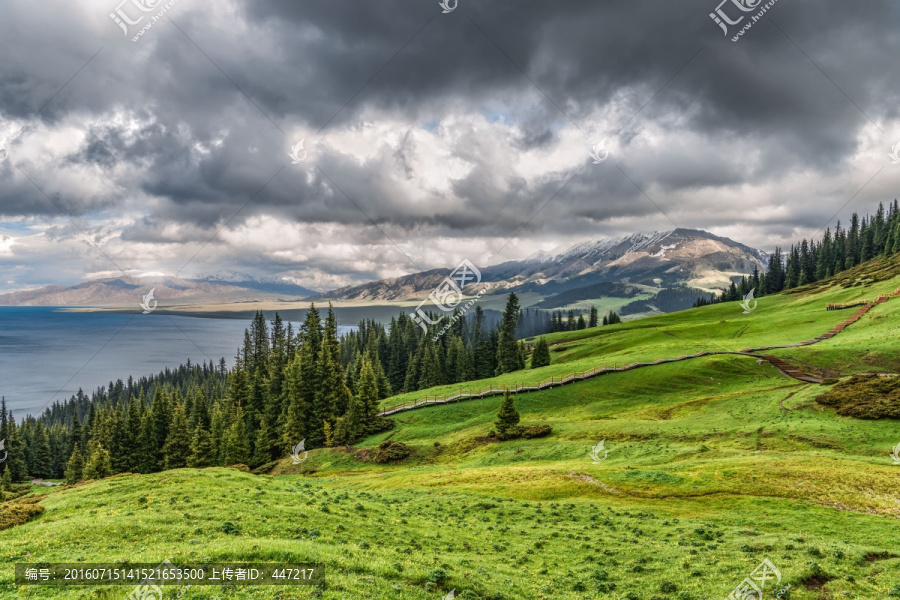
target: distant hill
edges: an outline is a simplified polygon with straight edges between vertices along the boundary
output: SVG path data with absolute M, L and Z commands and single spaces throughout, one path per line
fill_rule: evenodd
M 119 277 L 85 282 L 71 287 L 57 286 L 48 286 L 37 289 L 0 295 L 0 306 L 68 306 L 113 307 L 138 306 L 144 295 L 154 289 L 154 297 L 160 306 L 183 304 L 218 304 L 272 300 L 298 300 L 316 294 L 311 290 L 284 282 L 280 283 L 236 278 L 233 282 L 210 276 L 200 279 L 139 278 L 134 283 Z

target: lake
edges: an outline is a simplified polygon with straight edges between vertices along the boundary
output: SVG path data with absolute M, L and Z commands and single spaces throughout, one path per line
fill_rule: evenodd
M 194 363 L 225 358 L 229 366 L 233 365 L 237 349 L 250 322 L 249 316 L 237 318 L 178 316 L 155 312 L 147 315 L 136 313 L 71 312 L 51 307 L 0 307 L 0 391 L 19 422 L 27 414 L 36 415 L 55 400 L 66 400 L 80 388 L 86 393 L 117 379 L 155 374 L 167 367 L 173 368 L 189 359 Z M 357 327 L 341 325 L 338 332 L 343 335 Z M 293 322 L 295 333 L 301 323 Z

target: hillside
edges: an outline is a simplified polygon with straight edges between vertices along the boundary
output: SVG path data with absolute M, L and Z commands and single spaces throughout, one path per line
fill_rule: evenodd
M 552 426 L 549 437 L 500 442 L 490 436 L 500 399 L 495 397 L 398 413 L 393 431 L 369 437 L 357 447 L 314 450 L 300 466 L 285 458 L 267 477 L 226 469 L 182 469 L 149 475 L 127 475 L 50 492 L 40 503 L 45 511 L 29 522 L 0 533 L 0 595 L 27 598 L 11 586 L 11 563 L 24 561 L 203 560 L 319 561 L 327 571 L 323 588 L 192 588 L 182 598 L 435 599 L 455 590 L 457 598 L 701 600 L 726 597 L 766 559 L 780 572 L 764 597 L 790 586 L 782 597 L 797 600 L 833 598 L 884 599 L 900 595 L 900 555 L 895 548 L 900 506 L 897 473 L 888 452 L 900 441 L 898 422 L 840 417 L 814 400 L 830 386 L 804 383 L 783 374 L 766 361 L 740 355 L 718 355 L 621 372 L 515 398 L 522 424 Z M 870 299 L 900 288 L 900 255 L 871 261 L 835 277 L 789 293 L 763 297 L 754 311 L 744 315 L 738 303 L 724 303 L 625 323 L 550 336 L 552 365 L 472 383 L 474 388 L 543 380 L 606 365 L 658 360 L 697 352 L 790 344 L 817 337 L 848 318 L 854 310 L 826 311 L 825 304 Z M 877 305 L 839 335 L 810 346 L 771 351 L 790 363 L 841 378 L 860 371 L 897 373 L 900 296 Z M 36 598 L 122 598 L 131 590 L 108 586 L 67 590 L 37 589 Z M 410 445 L 413 454 L 400 464 L 375 464 L 377 445 L 388 439 Z M 602 439 L 608 454 L 598 463 L 587 455 Z M 383 401 L 386 406 L 423 396 L 420 392 Z M 456 390 L 447 386 L 426 391 L 433 396 Z

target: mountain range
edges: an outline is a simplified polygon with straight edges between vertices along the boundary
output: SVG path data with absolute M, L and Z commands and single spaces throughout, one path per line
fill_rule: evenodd
M 727 287 L 733 279 L 752 272 L 754 268 L 765 271 L 767 253 L 704 231 L 681 228 L 663 232 L 639 233 L 625 237 L 580 242 L 559 253 L 539 252 L 523 260 L 505 262 L 480 268 L 482 282 L 493 283 L 491 294 L 532 293 L 545 309 L 564 305 L 571 301 L 610 297 L 625 299 L 667 288 L 686 287 L 709 292 Z M 180 304 L 211 305 L 268 301 L 360 301 L 378 303 L 421 300 L 427 297 L 451 272 L 447 269 L 433 270 L 351 286 L 320 293 L 278 278 L 260 279 L 241 273 L 227 272 L 184 279 L 141 278 L 137 283 L 118 278 L 89 281 L 70 287 L 52 286 L 0 295 L 0 305 L 31 305 L 123 307 L 135 305 L 140 297 L 155 288 L 155 296 L 162 305 Z M 477 292 L 470 282 L 465 292 L 472 295 Z
M 704 231 L 679 228 L 663 232 L 640 233 L 620 238 L 580 242 L 557 254 L 541 251 L 523 260 L 506 262 L 481 269 L 482 281 L 495 284 L 492 293 L 534 292 L 546 297 L 603 283 L 633 284 L 643 288 L 690 287 L 709 292 L 727 287 L 733 278 L 750 274 L 755 267 L 764 272 L 768 257 L 767 253 Z M 355 300 L 378 301 L 412 300 L 426 297 L 449 273 L 447 269 L 437 269 L 335 290 L 314 296 L 312 300 Z M 631 293 L 625 285 L 623 294 Z

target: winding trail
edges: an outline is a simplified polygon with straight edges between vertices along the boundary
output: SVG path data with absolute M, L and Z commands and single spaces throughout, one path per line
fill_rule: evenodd
M 879 295 L 874 301 L 859 308 L 853 315 L 824 334 L 813 339 L 791 344 L 751 348 L 735 351 L 705 351 L 694 354 L 648 362 L 638 362 L 614 368 L 603 367 L 583 372 L 575 372 L 567 377 L 555 378 L 533 385 L 522 384 L 513 388 L 490 388 L 477 392 L 461 392 L 445 397 L 429 397 L 410 403 L 405 403 L 385 409 L 377 416 L 387 416 L 428 406 L 453 403 L 471 399 L 478 399 L 506 393 L 515 394 L 538 391 L 568 384 L 609 373 L 626 371 L 638 368 L 666 363 L 682 361 L 705 356 L 730 354 L 748 356 L 766 360 L 784 374 L 795 379 L 809 383 L 821 383 L 822 379 L 806 373 L 788 364 L 776 356 L 759 353 L 767 350 L 799 347 L 811 345 L 832 338 L 860 319 L 872 308 L 900 294 L 900 288 L 889 294 Z

